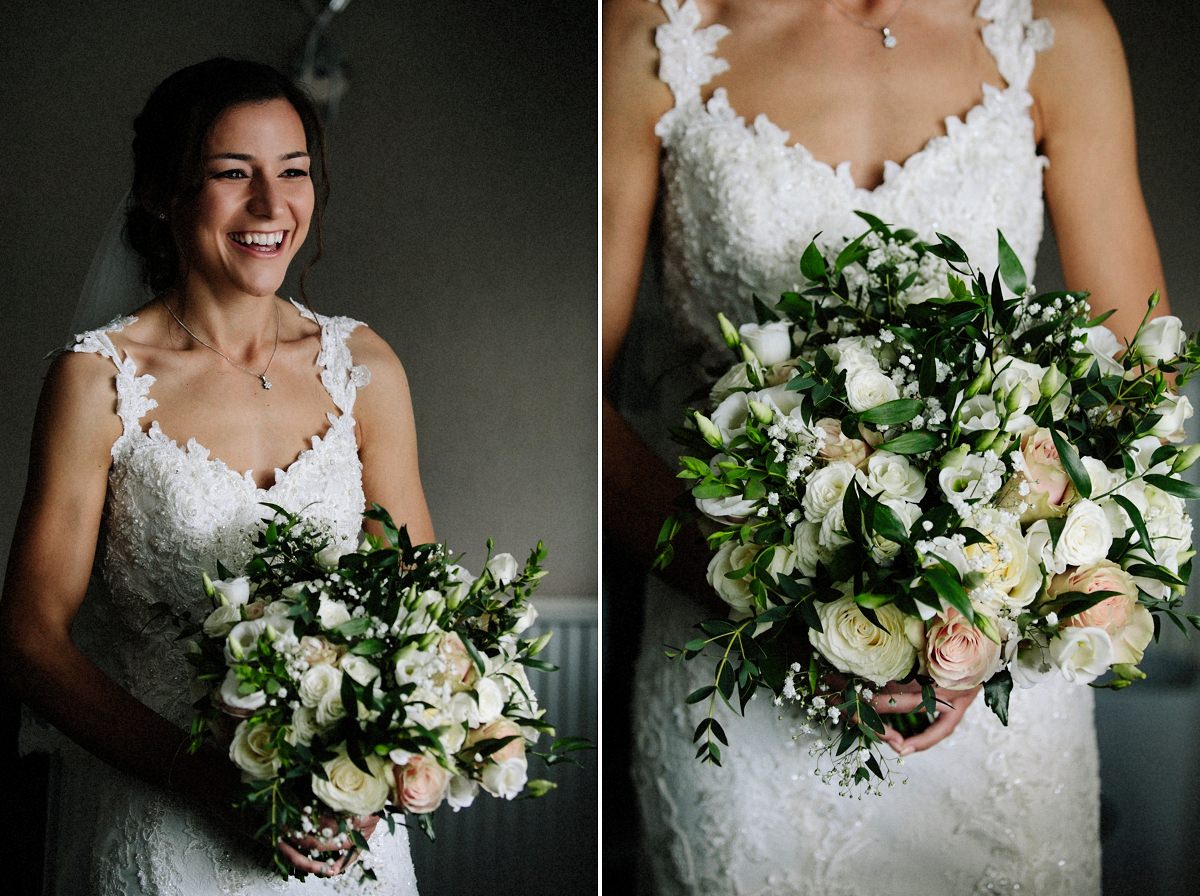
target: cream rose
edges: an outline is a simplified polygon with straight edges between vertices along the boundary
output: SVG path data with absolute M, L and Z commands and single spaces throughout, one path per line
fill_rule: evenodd
M 251 726 L 248 721 L 243 721 L 238 724 L 229 748 L 229 757 L 244 773 L 247 779 L 264 780 L 274 777 L 280 766 L 277 749 L 270 744 L 275 729 L 263 724 Z
M 981 684 L 992 676 L 1000 667 L 1000 645 L 987 638 L 982 631 L 953 609 L 949 609 L 944 616 L 937 618 L 927 631 L 924 654 L 926 671 L 940 687 L 957 690 L 968 690 Z
M 422 754 L 412 756 L 402 765 L 393 765 L 392 769 L 396 801 L 407 810 L 419 814 L 431 813 L 440 806 L 446 794 L 451 774 L 434 759 Z
M 807 482 L 804 495 L 801 502 L 805 518 L 814 523 L 821 523 L 832 508 L 840 505 L 846 489 L 855 476 L 855 467 L 848 462 L 840 461 L 830 464 L 814 473 Z
M 227 636 L 234 626 L 241 621 L 241 612 L 238 606 L 227 604 L 220 604 L 208 615 L 203 624 L 203 631 L 206 636 L 213 638 Z
M 796 566 L 803 576 L 810 577 L 816 576 L 816 568 L 823 555 L 819 543 L 820 525 L 805 520 L 798 523 L 793 532 L 793 549 L 796 559 Z
M 301 677 L 297 688 L 302 704 L 310 708 L 316 708 L 328 694 L 338 692 L 341 686 L 342 672 L 330 665 L 321 664 L 310 667 Z
M 752 545 L 743 545 L 732 539 L 720 546 L 707 567 L 707 578 L 719 597 L 729 605 L 735 613 L 745 616 L 750 614 L 754 601 L 746 577 L 735 579 L 726 578 L 728 573 L 746 566 L 752 561 L 758 552 L 758 548 Z
M 1095 563 L 1105 558 L 1112 545 L 1113 533 L 1107 516 L 1101 507 L 1091 500 L 1084 499 L 1077 502 L 1069 512 L 1060 534 L 1055 552 L 1067 566 L 1082 566 Z
M 1089 609 L 1063 620 L 1066 626 L 1100 628 L 1108 634 L 1112 643 L 1112 663 L 1124 663 L 1134 665 L 1140 662 L 1153 635 L 1153 616 L 1137 599 L 1138 589 L 1134 579 L 1114 562 L 1104 560 L 1054 577 L 1048 589 L 1052 597 L 1067 592 L 1094 593 L 1098 591 L 1118 591 Z
M 332 691 L 325 694 L 315 708 L 315 718 L 318 725 L 324 728 L 329 726 L 346 715 L 346 710 L 339 687 L 338 691 Z
M 823 630 L 810 629 L 809 637 L 813 646 L 840 671 L 864 677 L 881 686 L 889 681 L 903 678 L 910 672 L 917 657 L 916 643 L 921 641 L 921 622 L 908 617 L 891 604 L 874 611 L 883 628 L 874 625 L 861 611 L 851 596 L 847 595 L 830 602 L 819 603 L 816 608 Z
M 342 658 L 340 665 L 341 671 L 359 684 L 365 686 L 379 676 L 380 672 L 379 668 L 362 657 L 351 654 Z
M 335 646 L 324 638 L 319 636 L 303 636 L 299 643 L 301 657 L 311 666 L 336 664 L 339 656 L 339 651 Z
M 443 665 L 442 671 L 435 678 L 449 685 L 452 691 L 456 693 L 468 691 L 472 688 L 478 678 L 478 671 L 460 637 L 454 631 L 443 635 L 438 648 L 438 656 Z
M 503 711 L 504 703 L 504 690 L 494 679 L 486 677 L 478 680 L 475 686 L 475 699 L 474 703 L 475 711 L 468 719 L 472 725 L 487 725 L 497 720 Z
M 915 503 L 921 502 L 927 491 L 924 477 L 919 469 L 914 468 L 906 457 L 882 450 L 874 453 L 867 459 L 865 470 L 859 474 L 859 480 L 867 490 L 873 494 Z
M 746 498 L 739 494 L 720 498 L 699 498 L 695 499 L 696 506 L 703 514 L 718 523 L 742 523 L 753 514 L 759 505 L 759 501 Z
M 847 400 L 851 408 L 857 412 L 862 412 L 899 398 L 898 390 L 892 379 L 876 367 L 865 366 L 847 373 L 845 385 Z
M 481 784 L 484 790 L 496 797 L 510 800 L 517 796 L 525 786 L 527 779 L 527 762 L 523 757 L 496 762 L 490 761 L 485 764 L 481 772 Z
M 322 594 L 319 600 L 319 605 L 317 613 L 318 619 L 322 627 L 327 630 L 333 629 L 351 619 L 350 613 L 344 603 L 332 599 Z
M 387 761 L 370 753 L 364 758 L 371 774 L 365 773 L 350 760 L 344 748 L 340 748 L 335 757 L 322 764 L 328 780 L 315 774 L 311 777 L 311 786 L 315 795 L 336 812 L 343 812 L 357 816 L 369 815 L 379 811 L 386 805 L 390 787 Z

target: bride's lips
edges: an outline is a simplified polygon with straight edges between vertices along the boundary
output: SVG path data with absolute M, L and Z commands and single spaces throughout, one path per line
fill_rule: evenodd
M 282 252 L 290 231 L 286 230 L 277 230 L 273 231 L 248 231 L 227 233 L 227 239 L 231 244 L 244 253 L 257 258 L 271 258 L 278 257 Z

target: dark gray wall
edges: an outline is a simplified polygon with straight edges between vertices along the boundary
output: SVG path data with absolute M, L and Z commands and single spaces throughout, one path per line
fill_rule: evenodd
M 587 4 L 552 2 L 486 3 L 469 0 L 355 0 L 330 30 L 353 67 L 352 82 L 331 135 L 332 198 L 326 219 L 327 251 L 307 286 L 316 309 L 364 319 L 389 341 L 407 367 L 414 397 L 426 492 L 439 535 L 477 562 L 488 534 L 517 554 L 544 537 L 551 552 L 545 594 L 596 594 L 595 264 L 596 240 L 595 15 Z M 284 66 L 304 33 L 308 21 L 296 0 L 75 3 L 4 3 L 0 8 L 0 135 L 4 148 L 0 190 L 0 294 L 7 323 L 0 333 L 7 383 L 7 413 L 0 449 L 10 461 L 0 472 L 0 560 L 6 552 L 24 473 L 30 423 L 46 350 L 65 339 L 76 297 L 102 227 L 128 184 L 131 122 L 152 87 L 172 70 L 216 54 L 242 55 Z

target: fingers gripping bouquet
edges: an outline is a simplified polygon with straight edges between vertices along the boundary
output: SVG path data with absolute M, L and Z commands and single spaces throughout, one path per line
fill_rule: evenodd
M 726 735 L 713 713 L 718 701 L 746 703 L 759 687 L 772 690 L 777 704 L 793 703 L 829 735 L 813 748 L 829 757 L 825 779 L 874 790 L 891 777 L 880 739 L 885 725 L 869 701 L 885 683 L 919 683 L 925 712 L 937 711 L 935 688 L 984 691 L 987 703 L 1005 725 L 1013 683 L 1029 688 L 1052 676 L 1119 689 L 1144 676 L 1137 667 L 1163 616 L 1187 631 L 1179 604 L 1191 567 L 1192 524 L 1182 502 L 1200 491 L 1179 476 L 1200 456 L 1200 446 L 1179 445 L 1192 405 L 1176 391 L 1198 369 L 1200 345 L 1186 338 L 1176 317 L 1145 318 L 1131 344 L 1123 345 L 1088 310 L 1085 293 L 1032 293 L 1018 259 L 1000 235 L 999 269 L 989 281 L 949 237 L 931 245 L 863 213 L 871 229 L 831 252 L 810 244 L 799 263 L 805 286 L 769 308 L 755 299 L 759 320 L 736 329 L 721 316 L 722 332 L 739 359 L 712 387 L 710 413 L 692 412 L 678 436 L 690 451 L 679 460 L 695 506 L 668 519 L 660 537 L 660 564 L 670 562 L 673 539 L 686 517 L 698 517 L 713 551 L 708 580 L 730 608 L 729 617 L 702 622 L 700 635 L 668 654 L 686 659 L 716 655 L 713 681 L 686 698 L 708 708 L 695 733 L 699 758 L 719 764 Z
M 396 824 L 391 813 L 409 812 L 425 825 L 443 800 L 456 810 L 471 805 L 480 790 L 510 800 L 524 790 L 539 796 L 553 785 L 527 779 L 527 756 L 543 731 L 552 733 L 526 676 L 525 667 L 555 668 L 536 659 L 551 633 L 530 640 L 520 637 L 537 616 L 527 598 L 543 575 L 540 543 L 522 568 L 509 554 L 490 555 L 478 578 L 453 563 L 442 544 L 413 545 L 380 507 L 366 513 L 383 524 L 386 540 L 367 535 L 357 549 L 341 548 L 323 529 L 275 506 L 277 516 L 260 535 L 243 575 L 203 584 L 215 608 L 205 621 L 193 659 L 209 694 L 198 702 L 192 748 L 221 728 L 220 718 L 237 725 L 227 749 L 246 782 L 240 806 L 261 824 L 258 837 L 271 846 L 283 837 L 335 830 L 365 851 L 368 842 L 352 823 L 356 817 L 385 814 L 390 829 Z M 276 866 L 284 876 L 291 870 L 276 852 Z M 565 747 L 558 741 L 546 757 Z

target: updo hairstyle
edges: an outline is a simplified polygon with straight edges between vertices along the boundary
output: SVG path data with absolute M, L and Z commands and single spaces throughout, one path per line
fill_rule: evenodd
M 181 260 L 172 229 L 172 220 L 188 214 L 205 181 L 203 146 L 214 124 L 224 111 L 236 105 L 284 99 L 296 110 L 304 128 L 316 200 L 313 217 L 316 240 L 315 252 L 302 269 L 299 282 L 302 298 L 305 276 L 323 253 L 321 218 L 329 194 L 323 129 L 315 107 L 305 92 L 277 70 L 262 63 L 218 57 L 185 68 L 169 76 L 155 89 L 134 122 L 134 178 L 126 222 L 128 242 L 142 259 L 143 280 L 155 295 L 177 285 L 182 277 Z

